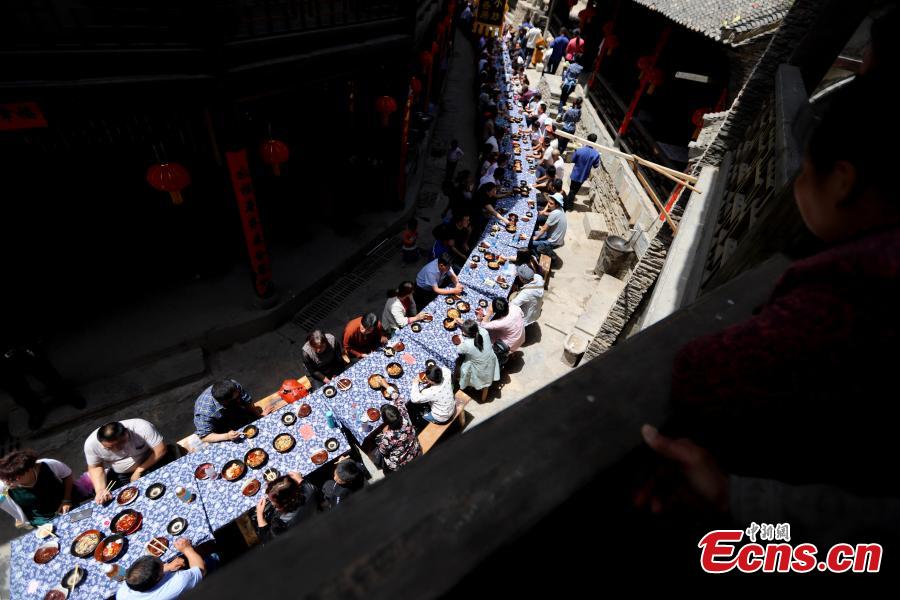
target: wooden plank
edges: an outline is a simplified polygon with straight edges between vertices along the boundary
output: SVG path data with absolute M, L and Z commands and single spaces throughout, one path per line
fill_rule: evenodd
M 677 232 L 677 226 L 671 218 L 668 212 L 655 193 L 643 175 L 639 170 L 636 165 L 633 164 L 634 173 L 648 194 L 657 206 L 657 207 L 665 217 L 667 223 L 675 234 Z
M 458 422 L 461 427 L 465 425 L 465 407 L 471 398 L 463 392 L 460 391 L 455 394 L 456 404 L 456 411 L 453 419 L 444 424 L 429 423 L 417 436 L 423 454 L 427 453 L 454 422 Z

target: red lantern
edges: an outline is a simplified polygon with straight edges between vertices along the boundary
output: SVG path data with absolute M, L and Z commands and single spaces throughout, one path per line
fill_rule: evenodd
M 650 95 L 652 95 L 656 87 L 660 86 L 664 82 L 665 78 L 664 73 L 660 69 L 653 67 L 649 72 L 647 76 L 647 80 L 650 84 L 647 92 Z
M 608 34 L 604 39 L 603 45 L 606 50 L 607 55 L 611 55 L 616 48 L 620 46 L 620 42 L 617 36 L 613 34 Z
M 381 96 L 376 101 L 376 110 L 382 115 L 382 127 L 388 127 L 390 115 L 397 111 L 397 103 L 391 96 Z
M 283 382 L 278 393 L 281 398 L 288 403 L 293 403 L 307 396 L 309 392 L 297 379 L 288 379 Z
M 181 165 L 177 163 L 161 163 L 150 167 L 147 172 L 146 178 L 149 184 L 154 188 L 160 191 L 164 191 L 170 194 L 173 204 L 178 205 L 183 204 L 183 199 L 180 191 L 191 183 L 191 179 L 187 170 Z
M 422 66 L 423 70 L 427 71 L 431 69 L 433 62 L 433 57 L 430 51 L 425 50 L 420 53 L 419 58 L 420 65 Z
M 422 82 L 416 77 L 412 77 L 410 81 L 410 86 L 412 93 L 414 101 L 418 98 L 422 90 Z
M 262 144 L 260 148 L 261 159 L 272 167 L 273 171 L 276 176 L 280 176 L 280 165 L 288 161 L 289 155 L 289 150 L 288 146 L 279 140 L 269 139 Z

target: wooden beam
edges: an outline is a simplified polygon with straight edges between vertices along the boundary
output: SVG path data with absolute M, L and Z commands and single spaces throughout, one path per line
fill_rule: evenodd
M 661 213 L 665 218 L 667 223 L 673 231 L 673 234 L 677 234 L 677 226 L 674 222 L 663 204 L 638 168 L 637 164 L 631 163 L 636 176 L 648 194 L 657 206 Z

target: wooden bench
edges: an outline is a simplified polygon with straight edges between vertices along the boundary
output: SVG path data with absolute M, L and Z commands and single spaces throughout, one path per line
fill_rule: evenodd
M 288 404 L 279 395 L 279 390 L 267 396 L 260 400 L 253 402 L 253 405 L 264 411 L 270 408 L 269 412 L 273 412 Z M 192 445 L 187 441 L 195 434 L 192 434 L 177 442 L 178 446 L 187 453 L 192 452 Z M 304 376 L 297 379 L 307 390 L 312 390 L 312 385 L 308 377 Z
M 545 254 L 540 255 L 539 264 L 542 270 L 544 279 L 544 286 L 545 290 L 549 288 L 549 282 L 550 276 L 552 269 L 552 256 Z
M 454 422 L 458 422 L 461 428 L 465 426 L 465 406 L 470 401 L 470 397 L 462 391 L 458 391 L 455 396 L 456 404 L 456 411 L 453 419 L 444 424 L 429 423 L 418 435 L 418 440 L 423 454 L 428 452 Z

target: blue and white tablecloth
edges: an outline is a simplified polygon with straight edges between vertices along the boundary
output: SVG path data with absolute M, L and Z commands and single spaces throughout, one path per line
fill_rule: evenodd
M 132 509 L 142 514 L 141 529 L 127 537 L 128 546 L 124 555 L 116 563 L 126 568 L 146 552 L 145 547 L 154 536 L 166 536 L 170 541 L 170 548 L 162 558 L 165 562 L 176 555 L 173 544 L 177 537 L 186 537 L 196 545 L 213 539 L 202 499 L 197 494 L 197 483 L 194 479 L 190 465 L 183 458 L 148 474 L 133 484 L 139 491 L 138 499 L 126 506 L 119 506 L 116 501 L 104 507 L 91 502 L 73 510 L 75 512 L 93 506 L 92 516 L 73 523 L 66 514 L 53 520 L 54 532 L 59 538 L 60 553 L 47 564 L 39 565 L 32 561 L 36 549 L 48 541 L 39 539 L 34 531 L 11 542 L 10 593 L 12 599 L 27 598 L 42 599 L 47 591 L 59 585 L 66 573 L 77 565 L 86 572 L 85 577 L 70 596 L 70 600 L 107 598 L 114 595 L 119 584 L 107 577 L 101 569 L 104 565 L 91 558 L 79 559 L 69 552 L 74 538 L 85 531 L 94 529 L 111 536 L 110 523 L 115 515 L 124 509 Z M 146 489 L 154 483 L 163 483 L 166 487 L 165 494 L 154 501 L 145 496 Z M 187 528 L 175 537 L 166 531 L 169 523 L 179 517 L 187 521 Z M 175 490 L 179 485 L 193 491 L 197 497 L 190 504 L 176 498 Z M 112 492 L 117 497 L 121 490 Z
M 217 530 L 255 506 L 265 488 L 263 473 L 266 468 L 273 468 L 283 475 L 290 471 L 296 471 L 305 476 L 324 465 L 314 465 L 311 459 L 312 455 L 325 449 L 325 441 L 334 438 L 339 444 L 336 449 L 328 453 L 328 463 L 350 450 L 350 445 L 339 427 L 329 429 L 325 414 L 331 408 L 322 391 L 318 391 L 253 423 L 260 431 L 255 438 L 232 442 L 210 444 L 185 458 L 192 466 L 192 470 L 203 463 L 211 462 L 220 475 L 224 464 L 233 459 L 244 460 L 246 453 L 253 448 L 262 448 L 268 455 L 268 462 L 259 469 L 247 469 L 244 475 L 236 481 L 228 481 L 223 478 L 198 481 L 211 528 Z M 296 444 L 290 452 L 282 453 L 276 451 L 273 445 L 275 437 L 286 432 L 295 438 Z M 260 481 L 262 491 L 248 497 L 242 493 L 243 488 L 252 478 Z M 312 410 L 310 415 L 302 418 L 297 416 L 299 408 L 304 403 L 309 404 Z M 282 423 L 282 415 L 292 412 L 297 418 L 295 423 L 289 426 Z

